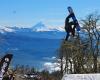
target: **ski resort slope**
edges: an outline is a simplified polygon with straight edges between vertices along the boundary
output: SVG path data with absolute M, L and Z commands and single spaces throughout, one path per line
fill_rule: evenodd
M 63 80 L 100 80 L 100 74 L 65 74 L 62 79 Z

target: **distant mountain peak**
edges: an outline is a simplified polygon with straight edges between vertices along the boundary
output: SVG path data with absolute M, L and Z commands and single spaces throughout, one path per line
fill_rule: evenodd
M 33 31 L 38 31 L 36 32 L 41 31 L 64 31 L 62 27 L 54 27 L 45 25 L 43 22 L 38 22 L 37 24 L 32 27 Z
M 39 22 L 33 27 L 45 27 L 45 24 L 43 22 Z
M 50 31 L 49 27 L 44 24 L 43 22 L 40 22 L 38 23 L 32 27 L 33 31 Z

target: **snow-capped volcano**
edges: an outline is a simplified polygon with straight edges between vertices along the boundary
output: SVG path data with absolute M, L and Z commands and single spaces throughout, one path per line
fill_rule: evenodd
M 61 27 L 54 27 L 48 26 L 41 22 L 38 23 L 34 26 L 32 27 L 33 31 L 38 31 L 36 32 L 41 31 L 63 31 L 65 30 Z
M 38 23 L 32 27 L 33 31 L 49 31 L 49 29 L 46 25 L 41 22 Z

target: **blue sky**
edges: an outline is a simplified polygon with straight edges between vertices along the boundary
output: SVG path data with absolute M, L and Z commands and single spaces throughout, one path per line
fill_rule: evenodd
M 67 6 L 72 6 L 76 15 L 78 19 L 80 19 L 87 15 L 89 13 L 93 12 L 97 10 L 99 13 L 100 11 L 100 0 L 0 0 L 0 26 L 23 26 L 28 27 L 26 26 L 30 27 L 41 21 L 46 24 L 51 26 L 55 26 L 64 25 L 64 21 L 68 13 L 67 10 Z

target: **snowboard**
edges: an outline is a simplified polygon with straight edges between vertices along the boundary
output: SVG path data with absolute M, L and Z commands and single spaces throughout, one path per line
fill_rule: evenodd
M 12 54 L 6 54 L 2 59 L 1 57 L 0 66 L 0 80 L 2 80 L 4 75 L 7 71 L 10 63 L 13 56 Z
M 77 31 L 80 31 L 81 29 L 77 19 L 76 18 L 76 17 L 72 8 L 73 7 L 68 7 L 69 14 L 69 18 L 73 18 L 72 19 L 76 26 Z

